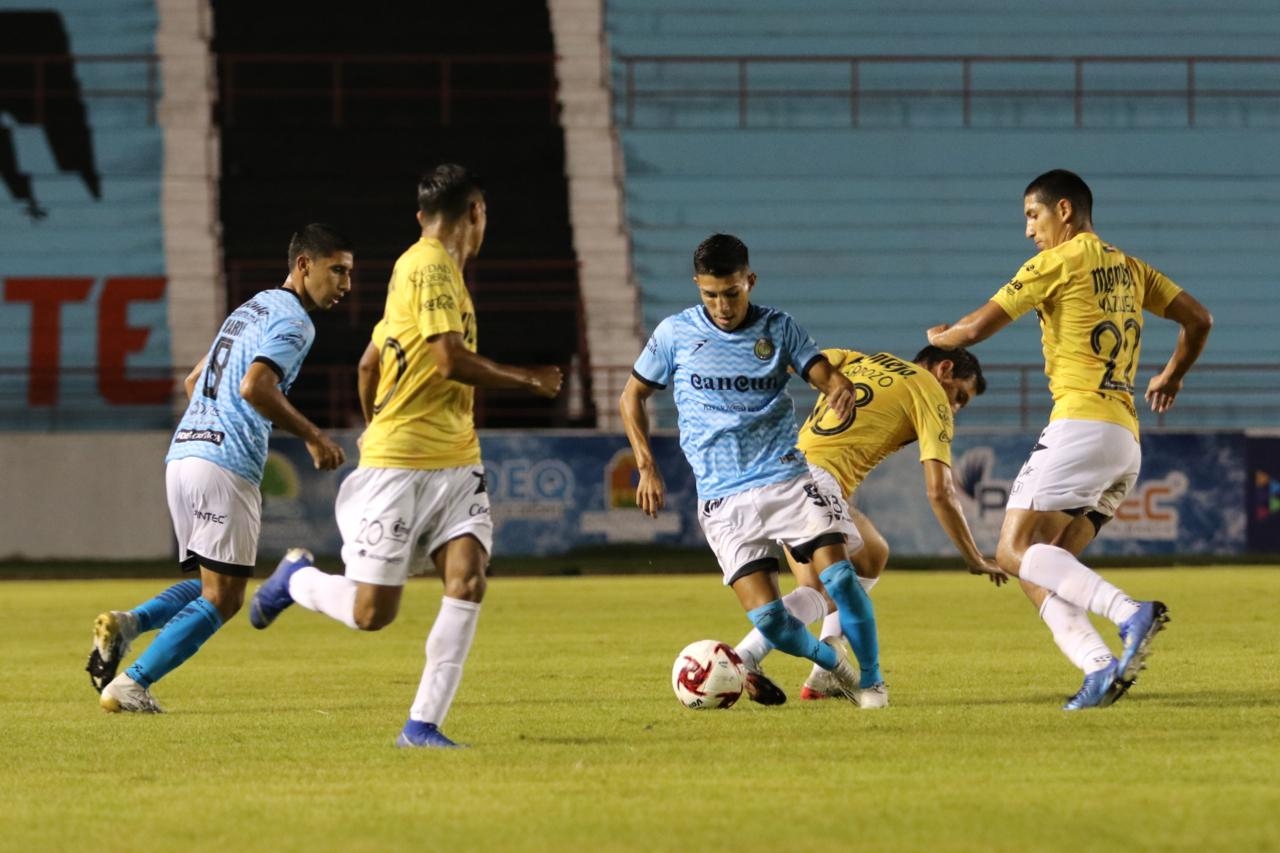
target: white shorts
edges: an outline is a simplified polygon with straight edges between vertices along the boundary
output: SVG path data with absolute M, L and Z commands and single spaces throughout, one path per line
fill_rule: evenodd
M 809 463 L 810 475 L 820 494 L 834 506 L 843 506 L 842 518 L 836 525 L 838 531 L 844 534 L 848 553 L 853 554 L 862 548 L 863 541 L 853 519 L 852 506 L 834 476 L 827 470 L 815 464 Z
M 343 540 L 342 556 L 347 577 L 356 581 L 386 586 L 403 586 L 414 567 L 423 572 L 431 554 L 450 540 L 470 534 L 490 553 L 492 544 L 492 524 L 483 466 L 476 465 L 436 470 L 359 467 L 342 482 L 336 501 L 336 517 Z
M 849 523 L 843 499 L 824 495 L 807 473 L 791 480 L 758 487 L 724 497 L 699 502 L 699 523 L 722 569 L 725 584 L 730 585 L 740 578 L 761 571 L 778 571 L 782 555 L 779 545 L 787 546 L 801 562 L 807 562 L 815 548 L 844 541 L 844 525 Z
M 202 566 L 220 574 L 243 577 L 252 577 L 261 527 L 261 493 L 256 484 L 203 458 L 187 457 L 166 464 L 166 493 L 178 547 L 179 562 L 185 572 Z
M 1137 481 L 1141 462 L 1141 446 L 1130 430 L 1120 425 L 1099 421 L 1065 419 L 1053 421 L 1046 427 L 1011 487 L 1007 508 L 1070 512 L 1093 511 L 1111 517 Z

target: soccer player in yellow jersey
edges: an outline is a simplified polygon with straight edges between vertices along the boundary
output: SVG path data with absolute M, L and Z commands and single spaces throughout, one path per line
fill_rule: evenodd
M 930 344 L 949 348 L 981 342 L 1033 308 L 1039 316 L 1049 386 L 1055 403 L 1050 420 L 1012 486 L 997 551 L 997 562 L 1007 572 L 1017 576 L 1065 655 L 1086 673 L 1082 689 L 1063 706 L 1067 710 L 1107 706 L 1124 694 L 1144 666 L 1153 639 L 1168 619 L 1167 608 L 1160 601 L 1135 601 L 1075 558 L 1116 510 L 1138 477 L 1141 456 L 1133 395 L 1145 310 L 1176 322 L 1181 328 L 1174 351 L 1164 368 L 1149 381 L 1144 397 L 1156 413 L 1171 408 L 1185 376 L 1204 348 L 1213 321 L 1209 312 L 1193 297 L 1151 266 L 1102 241 L 1092 228 L 1092 193 L 1078 174 L 1056 169 L 1035 178 L 1024 191 L 1026 234 L 1040 250 L 987 303 L 955 323 L 936 326 L 926 332 Z M 1089 610 L 1117 624 L 1124 647 L 1118 661 L 1088 619 Z
M 445 587 L 440 609 L 426 642 L 427 663 L 406 723 L 395 744 L 404 747 L 455 747 L 439 729 L 455 695 L 474 634 L 484 593 L 492 535 L 489 501 L 473 414 L 473 387 L 522 389 L 550 399 L 559 392 L 563 376 L 556 366 L 516 367 L 498 363 L 476 354 L 476 316 L 463 276 L 463 267 L 481 248 L 486 226 L 485 198 L 479 178 L 462 166 L 446 164 L 425 175 L 418 188 L 420 239 L 398 259 L 390 280 L 384 314 L 360 363 L 359 392 L 368 426 L 362 437 L 360 467 L 344 480 L 335 503 L 342 536 L 345 576 L 329 575 L 314 568 L 311 553 L 293 548 L 255 595 L 251 614 L 254 627 L 264 628 L 294 601 L 359 630 L 378 630 L 394 621 L 418 542 L 424 547 Z
M 891 453 L 917 442 L 928 498 L 940 525 L 962 554 L 971 573 L 988 575 L 998 586 L 1007 580 L 1006 574 L 983 556 L 973 537 L 958 500 L 951 472 L 951 449 L 955 415 L 975 397 L 985 392 L 986 382 L 977 359 L 965 349 L 947 350 L 927 345 L 911 362 L 886 352 L 868 354 L 846 349 L 824 349 L 823 354 L 854 386 L 855 409 L 844 418 L 831 411 L 823 394 L 799 432 L 797 447 L 804 452 L 813 480 L 826 500 L 847 504 L 865 477 Z M 849 505 L 847 509 L 857 533 L 846 544 L 859 581 L 868 594 L 877 582 L 888 560 L 889 546 L 869 518 Z M 822 699 L 836 694 L 827 671 L 815 666 L 801 693 L 801 699 Z M 769 650 L 761 635 L 753 630 L 736 649 L 756 664 Z M 819 638 L 836 645 L 842 636 L 838 613 L 830 602 Z M 806 578 L 810 567 L 791 561 L 792 570 L 803 586 L 817 586 Z

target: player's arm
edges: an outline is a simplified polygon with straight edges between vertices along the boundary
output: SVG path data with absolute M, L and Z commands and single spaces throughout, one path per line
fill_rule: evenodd
M 359 361 L 357 369 L 357 386 L 359 401 L 366 425 L 370 423 L 373 417 L 377 389 L 380 378 L 380 354 L 378 348 L 371 340 Z
M 854 409 L 855 393 L 851 382 L 839 370 L 835 369 L 825 355 L 820 355 L 807 366 L 802 377 L 826 396 L 826 401 L 829 408 L 841 420 L 847 418 Z
M 646 402 L 656 389 L 631 375 L 620 397 L 619 406 L 624 429 L 634 455 L 639 475 L 636 497 L 639 508 L 647 515 L 654 517 L 665 504 L 665 484 L 653 456 L 650 441 L 650 425 Z
M 239 385 L 239 393 L 257 412 L 277 426 L 303 439 L 317 469 L 330 470 L 337 468 L 345 461 L 344 451 L 290 403 L 279 387 L 280 378 L 273 367 L 261 361 L 255 361 L 249 367 Z
M 927 330 L 927 339 L 931 345 L 947 349 L 970 346 L 987 339 L 1009 324 L 1013 319 L 1000 305 L 993 301 L 989 301 L 953 324 L 943 323 Z
M 207 363 L 207 353 L 195 366 L 184 380 L 184 385 L 189 402 L 193 398 L 196 384 Z
M 526 368 L 498 363 L 468 349 L 461 334 L 456 332 L 447 332 L 428 337 L 427 341 L 440 374 L 445 379 L 478 387 L 526 390 L 539 396 L 551 398 L 558 394 L 563 380 L 560 368 L 550 365 L 540 365 Z
M 1213 322 L 1210 312 L 1186 291 L 1181 291 L 1167 306 L 1163 316 L 1178 323 L 1181 327 L 1174 351 L 1164 369 L 1150 380 L 1145 397 L 1154 412 L 1162 413 L 1169 410 L 1182 386 L 1182 381 L 1205 347 Z
M 996 565 L 984 557 L 974 539 L 956 494 L 950 466 L 936 459 L 927 459 L 922 462 L 928 499 L 939 524 L 962 555 L 971 574 L 986 574 L 996 586 L 1008 581 L 1008 576 Z

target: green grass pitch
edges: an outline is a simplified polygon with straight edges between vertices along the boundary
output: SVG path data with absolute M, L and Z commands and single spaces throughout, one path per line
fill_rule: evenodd
M 863 712 L 846 703 L 796 701 L 807 663 L 774 654 L 766 669 L 794 698 L 778 709 L 742 703 L 727 711 L 687 712 L 671 695 L 670 670 L 675 653 L 692 639 L 738 640 L 748 623 L 715 575 L 493 579 L 461 688 L 444 730 L 473 748 L 449 752 L 396 750 L 391 746 L 416 687 L 440 585 L 424 578 L 410 582 L 399 621 L 379 634 L 360 634 L 296 607 L 265 632 L 252 631 L 243 614 L 153 691 L 170 713 L 151 717 L 103 715 L 83 670 L 93 618 L 102 609 L 131 607 L 165 586 L 165 580 L 0 582 L 0 850 L 168 851 L 821 850 L 1026 850 L 1280 850 L 1280 572 L 1275 568 L 1210 568 L 1108 571 L 1132 595 L 1165 599 L 1173 621 L 1157 640 L 1150 667 L 1128 697 L 1111 709 L 1068 714 L 1058 709 L 1080 681 L 1019 591 L 956 572 L 889 572 L 875 592 L 891 708 Z

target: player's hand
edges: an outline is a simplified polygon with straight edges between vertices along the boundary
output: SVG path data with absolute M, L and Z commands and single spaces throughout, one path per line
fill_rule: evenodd
M 827 397 L 827 406 L 837 417 L 842 422 L 848 418 L 855 408 L 856 396 L 852 385 L 846 380 L 838 385 Z
M 345 462 L 345 454 L 342 448 L 326 435 L 321 434 L 316 438 L 306 442 L 306 446 L 313 459 L 314 467 L 319 470 L 332 470 L 337 468 Z
M 1163 373 L 1153 376 L 1144 395 L 1146 400 L 1150 404 L 1152 412 L 1163 413 L 1167 411 L 1173 406 L 1175 398 L 1182 386 L 1182 381 L 1168 379 Z
M 661 475 L 656 468 L 642 469 L 639 473 L 639 481 L 636 493 L 637 506 L 648 516 L 655 517 L 665 504 L 665 484 Z
M 560 391 L 563 381 L 563 374 L 558 366 L 543 365 L 529 369 L 534 393 L 545 398 L 554 398 Z
M 991 582 L 997 586 L 1000 586 L 1005 583 L 1011 578 L 996 564 L 992 561 L 984 559 L 980 564 L 968 566 L 968 570 L 970 574 L 979 575 L 986 575 Z
M 926 332 L 926 336 L 929 344 L 946 348 L 944 344 L 940 343 L 939 341 L 944 333 L 951 328 L 951 324 L 947 323 L 943 323 L 930 328 Z

